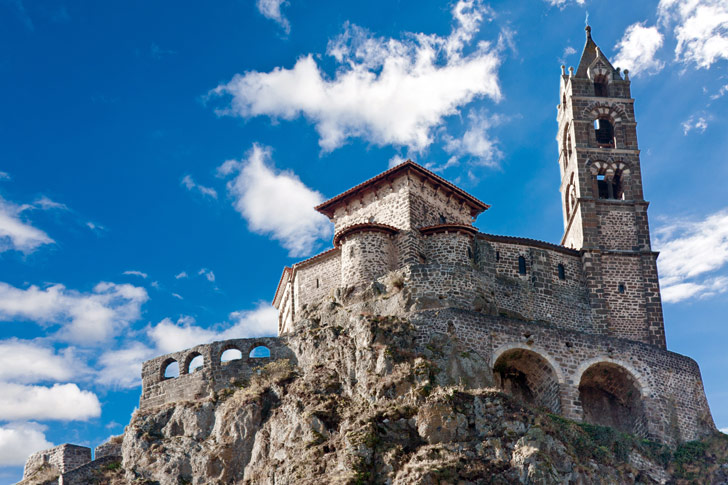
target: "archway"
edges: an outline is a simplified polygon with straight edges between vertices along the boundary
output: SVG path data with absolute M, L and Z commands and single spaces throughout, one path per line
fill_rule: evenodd
M 171 379 L 179 377 L 180 373 L 179 363 L 175 360 L 170 358 L 170 359 L 165 360 L 161 367 L 161 376 L 162 380 Z
M 198 352 L 194 352 L 188 356 L 186 360 L 186 364 L 185 368 L 187 374 L 191 374 L 197 370 L 202 368 L 204 365 L 204 357 Z
M 270 358 L 271 354 L 270 349 L 263 345 L 257 345 L 251 350 L 249 354 L 249 358 L 257 359 L 264 358 Z
M 640 385 L 636 378 L 625 368 L 612 362 L 600 362 L 591 366 L 582 374 L 579 386 L 579 394 L 584 414 L 584 421 L 589 423 L 612 427 L 624 432 L 645 436 L 647 429 Z
M 552 412 L 561 413 L 560 390 L 559 382 L 556 372 L 549 362 L 541 355 L 531 350 L 519 348 L 515 348 L 503 352 L 495 361 L 493 369 L 496 385 L 505 392 L 530 405 L 545 408 Z

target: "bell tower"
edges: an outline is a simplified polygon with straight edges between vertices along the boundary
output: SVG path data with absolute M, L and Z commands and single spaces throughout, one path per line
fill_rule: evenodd
M 568 71 L 562 66 L 558 112 L 558 140 L 563 215 L 565 232 L 560 244 L 583 252 L 584 267 L 590 289 L 594 321 L 603 333 L 665 347 L 664 328 L 656 264 L 657 253 L 651 250 L 647 213 L 648 203 L 643 196 L 639 151 L 637 142 L 634 103 L 630 90 L 629 72 L 614 68 L 592 39 L 591 28 L 586 26 L 586 42 L 576 72 L 570 67 Z

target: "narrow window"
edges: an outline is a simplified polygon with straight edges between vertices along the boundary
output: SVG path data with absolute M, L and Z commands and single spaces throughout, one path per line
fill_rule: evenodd
M 519 255 L 518 260 L 519 274 L 524 275 L 526 274 L 526 262 L 524 257 Z
M 316 288 L 319 288 L 320 286 L 320 282 L 318 278 L 316 280 Z
M 595 132 L 596 140 L 600 147 L 614 147 L 614 129 L 612 125 L 609 121 L 605 119 L 599 118 L 594 121 L 594 128 Z
M 500 255 L 499 251 L 496 251 L 496 261 L 499 261 L 500 259 Z
M 563 264 L 558 264 L 558 276 L 560 280 L 565 280 L 565 269 Z
M 439 218 L 440 224 L 444 224 L 446 223 L 446 219 L 444 215 L 440 213 L 439 216 Z
M 470 247 L 468 247 L 467 250 L 467 255 L 469 259 L 473 259 L 473 256 L 472 251 Z
M 606 199 L 610 198 L 609 195 L 609 184 L 608 182 L 603 174 L 597 175 L 598 195 L 599 199 Z
M 621 282 L 618 286 L 618 292 L 621 294 L 625 293 L 625 285 L 622 283 Z

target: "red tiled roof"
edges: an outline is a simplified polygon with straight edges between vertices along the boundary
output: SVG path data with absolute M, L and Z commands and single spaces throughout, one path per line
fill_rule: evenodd
M 353 195 L 381 181 L 385 180 L 393 174 L 409 170 L 415 171 L 437 184 L 445 187 L 469 203 L 472 208 L 471 214 L 476 215 L 491 207 L 439 176 L 410 160 L 407 161 L 392 168 L 330 199 L 315 207 L 316 210 L 331 218 L 335 207 Z

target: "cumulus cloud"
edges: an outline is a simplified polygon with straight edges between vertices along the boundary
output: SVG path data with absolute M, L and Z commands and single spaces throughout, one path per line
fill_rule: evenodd
M 199 193 L 210 198 L 217 199 L 218 195 L 216 189 L 197 184 L 190 175 L 186 175 L 182 180 L 181 184 L 185 187 L 190 191 L 194 191 Z
M 276 22 L 281 26 L 286 33 L 290 33 L 290 24 L 287 18 L 284 17 L 281 11 L 282 6 L 288 5 L 288 0 L 257 0 L 256 5 L 259 11 L 263 16 Z
M 0 426 L 0 466 L 22 466 L 29 455 L 36 452 L 53 447 L 53 444 L 46 439 L 45 434 L 47 427 L 33 422 L 19 422 Z
M 67 349 L 57 352 L 52 348 L 33 341 L 14 339 L 0 340 L 0 381 L 25 383 L 23 384 L 47 381 L 66 381 L 78 375 L 87 373 L 88 369 L 85 363 L 76 358 L 73 349 Z
M 676 302 L 691 298 L 706 297 L 728 290 L 728 278 L 714 273 L 728 264 L 728 208 L 698 221 L 680 220 L 659 227 L 655 234 L 655 247 L 661 252 L 658 262 L 663 301 L 668 302 Z
M 229 316 L 229 322 L 222 325 L 217 325 L 213 328 L 204 328 L 196 324 L 193 318 L 187 317 L 179 318 L 176 323 L 167 317 L 148 330 L 148 335 L 154 343 L 160 354 L 171 353 L 201 344 L 226 339 L 272 336 L 277 334 L 278 316 L 277 310 L 268 304 L 262 303 L 254 310 L 232 312 Z
M 188 278 L 188 274 L 184 271 L 181 272 L 175 275 L 175 279 L 184 279 Z
M 32 206 L 20 206 L 12 203 L 0 197 L 0 253 L 9 250 L 16 250 L 27 254 L 33 252 L 39 247 L 46 244 L 50 244 L 54 242 L 46 233 L 41 230 L 34 227 L 27 222 L 21 219 L 21 213 Z
M 497 146 L 497 142 L 488 135 L 488 130 L 502 121 L 500 116 L 471 111 L 468 115 L 468 128 L 462 136 L 458 138 L 454 138 L 448 135 L 445 136 L 445 144 L 444 149 L 449 153 L 470 158 L 476 160 L 478 164 L 488 166 L 496 166 L 498 161 L 503 156 Z
M 615 46 L 617 52 L 613 64 L 623 69 L 628 69 L 632 75 L 647 74 L 657 74 L 664 66 L 664 62 L 660 61 L 656 56 L 656 52 L 660 49 L 663 44 L 663 36 L 655 26 L 647 27 L 642 23 L 636 23 L 629 26 L 626 30 L 622 38 Z
M 318 240 L 332 235 L 329 219 L 312 209 L 324 200 L 322 195 L 304 185 L 296 175 L 289 171 L 276 171 L 270 164 L 271 152 L 269 148 L 255 144 L 249 152 L 246 160 L 239 161 L 229 160 L 219 167 L 218 171 L 223 176 L 236 175 L 227 185 L 228 191 L 234 199 L 233 206 L 248 223 L 250 230 L 259 234 L 267 235 L 280 242 L 289 252 L 289 256 L 301 256 L 310 254 L 315 248 Z
M 720 59 L 728 59 L 728 3 L 723 0 L 661 0 L 658 6 L 658 14 L 662 23 L 667 26 L 675 24 L 674 33 L 677 40 L 675 51 L 675 58 L 686 63 L 693 63 L 700 68 L 708 68 Z
M 103 282 L 96 285 L 89 294 L 67 289 L 62 284 L 54 284 L 46 288 L 40 288 L 34 285 L 26 289 L 17 288 L 0 281 L 0 321 L 27 320 L 43 325 L 61 325 L 60 337 L 70 341 L 87 344 L 102 342 L 112 337 L 131 322 L 140 318 L 141 306 L 148 298 L 146 290 L 129 284 L 118 284 Z
M 708 126 L 708 117 L 704 115 L 692 115 L 685 121 L 682 124 L 684 135 L 686 135 L 691 131 L 695 131 L 700 133 L 704 133 Z
M 160 354 L 152 348 L 138 342 L 135 342 L 124 348 L 105 352 L 98 360 L 97 365 L 101 368 L 97 375 L 96 382 L 101 385 L 114 388 L 131 388 L 136 387 L 141 384 L 141 379 L 142 363 Z
M 214 89 L 211 94 L 229 97 L 231 104 L 217 113 L 245 117 L 266 116 L 288 120 L 303 116 L 314 124 L 319 135 L 319 144 L 326 153 L 340 147 L 352 138 L 360 138 L 377 145 L 405 146 L 417 151 L 425 150 L 433 141 L 434 128 L 442 125 L 445 117 L 457 113 L 458 109 L 478 97 L 487 96 L 498 101 L 501 96 L 497 72 L 500 62 L 501 49 L 487 42 L 478 42 L 468 55 L 463 52 L 471 43 L 489 10 L 476 0 L 461 0 L 453 8 L 454 28 L 448 37 L 407 33 L 402 40 L 375 37 L 360 27 L 346 23 L 343 33 L 329 43 L 327 54 L 335 60 L 337 68 L 333 78 L 323 72 L 314 55 L 304 56 L 290 69 L 280 67 L 266 73 L 253 71 L 235 75 L 231 81 Z
M 95 394 L 89 391 L 83 391 L 75 384 L 55 384 L 51 387 L 39 386 L 31 386 L 12 383 L 0 383 L 0 415 L 3 419 L 13 421 L 33 419 L 38 420 L 59 420 L 63 421 L 82 420 L 100 416 L 101 408 L 99 401 Z

